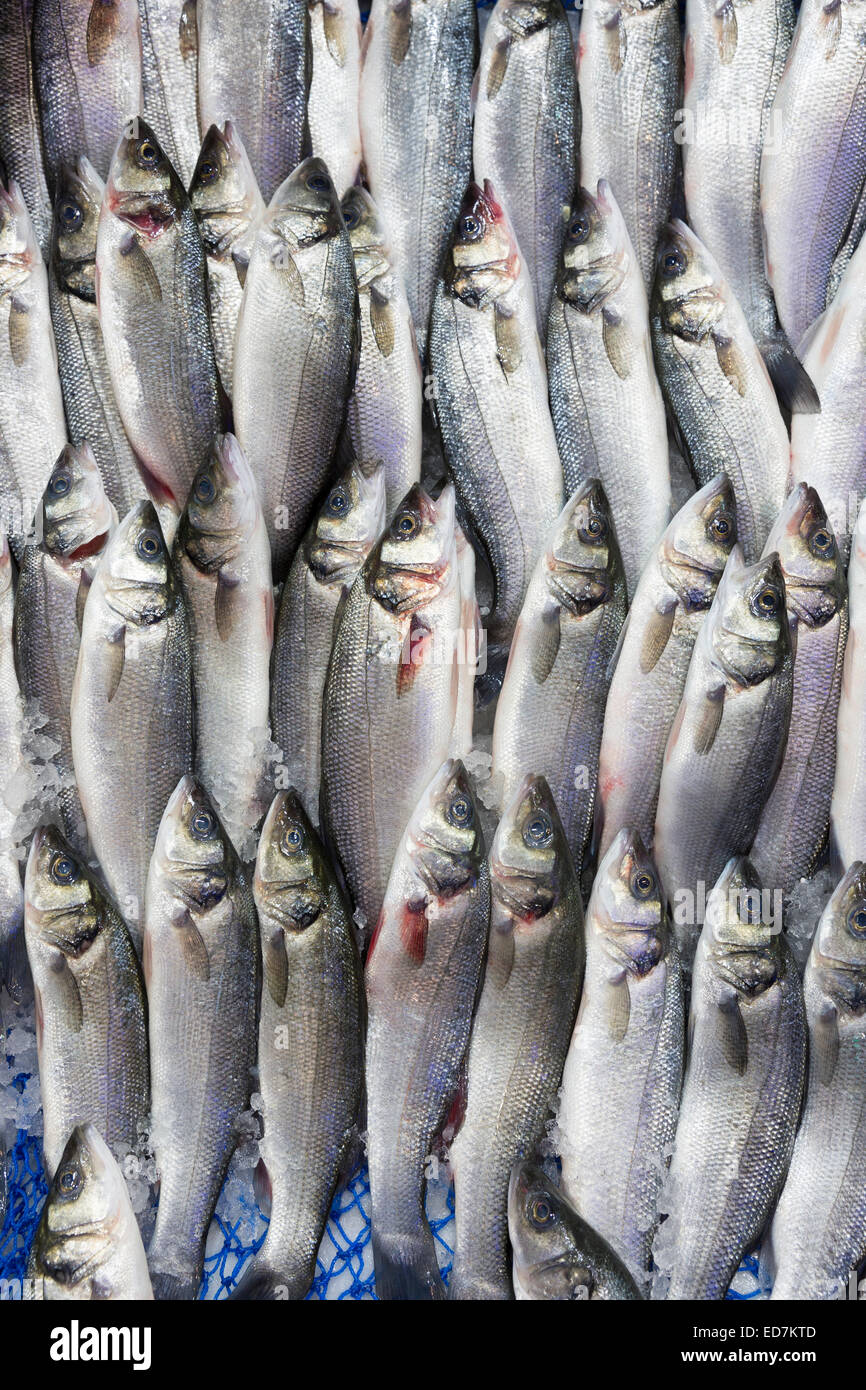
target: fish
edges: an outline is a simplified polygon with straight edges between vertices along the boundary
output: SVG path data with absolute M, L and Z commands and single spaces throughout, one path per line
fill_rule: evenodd
M 781 403 L 790 411 L 818 411 L 817 393 L 780 324 L 765 265 L 761 211 L 761 152 L 774 146 L 782 133 L 772 107 L 794 32 L 795 16 L 793 0 L 772 0 L 760 5 L 739 4 L 729 0 L 720 6 L 712 0 L 686 0 L 685 98 L 678 115 L 687 220 L 701 241 L 709 247 L 743 311 L 751 333 L 763 357 Z
M 259 225 L 247 272 L 236 336 L 233 383 L 235 432 L 259 484 L 272 551 L 275 577 L 283 578 L 310 520 L 314 502 L 327 481 L 353 381 L 357 352 L 358 300 L 352 251 L 334 187 L 323 161 L 312 157 L 299 165 L 274 194 Z
M 49 303 L 57 350 L 59 375 L 69 437 L 73 445 L 87 444 L 92 450 L 108 497 L 121 516 L 147 495 L 134 450 L 124 429 L 111 382 L 96 301 L 96 261 L 97 231 L 105 186 L 88 160 L 83 156 L 73 164 L 61 164 L 57 179 L 50 264 L 48 274 Z
M 362 157 L 359 108 L 360 60 L 362 27 L 358 0 L 308 0 L 310 43 L 312 54 L 311 77 L 307 103 L 307 114 L 312 154 L 321 157 L 328 167 L 340 197 L 356 182 Z
M 736 515 L 732 488 L 725 473 L 718 474 L 682 504 L 648 561 L 632 599 L 608 692 L 600 747 L 594 833 L 600 858 L 606 854 L 619 830 L 630 824 L 648 845 L 652 841 L 666 743 L 680 704 L 694 646 L 737 538 Z
M 866 152 L 860 135 L 866 115 L 866 8 L 862 4 L 803 0 L 784 70 L 778 83 L 771 114 L 773 138 L 765 142 L 760 173 L 760 191 L 766 265 L 781 322 L 790 342 L 797 348 L 807 331 L 832 300 L 840 276 L 860 238 L 866 216 Z
M 528 772 L 543 774 L 554 798 L 576 866 L 581 867 L 592 832 L 600 740 L 611 670 L 627 608 L 625 578 L 609 505 L 600 483 L 594 480 L 581 485 L 566 504 L 535 567 L 515 632 L 493 726 L 491 777 L 496 781 L 501 806 L 510 803 Z
M 75 784 L 71 744 L 70 702 L 79 653 L 81 616 L 96 568 L 117 522 L 116 512 L 106 496 L 92 450 L 88 444 L 66 446 L 58 458 L 43 496 L 34 540 L 25 547 L 17 587 L 14 620 L 15 661 L 23 699 L 38 702 L 44 736 L 58 744 L 53 760 L 59 776 L 56 800 L 63 832 L 76 850 L 87 852 L 87 828 Z
M 426 357 L 428 329 L 438 273 L 472 170 L 472 88 L 478 53 L 478 25 L 474 0 L 373 0 L 365 31 L 361 57 L 360 124 L 366 181 L 390 237 L 396 265 L 403 275 L 422 360 Z
M 33 836 L 25 876 L 25 936 L 36 996 L 40 1084 L 44 1117 L 43 1160 L 49 1182 L 61 1162 L 68 1136 L 77 1125 L 93 1123 L 117 1157 L 135 1153 L 148 1116 L 150 1096 L 145 987 L 135 948 L 125 924 L 82 855 L 76 853 L 57 828 L 45 824 Z
M 766 802 L 750 851 L 750 861 L 764 884 L 788 896 L 801 878 L 810 878 L 820 862 L 827 839 L 835 767 L 837 718 L 841 691 L 844 654 L 848 635 L 848 605 L 845 567 L 820 498 L 814 489 L 800 483 L 789 495 L 766 545 L 778 554 L 785 582 L 786 603 L 792 623 L 795 655 L 792 706 L 789 731 L 780 772 Z
M 384 225 L 369 194 L 362 187 L 352 187 L 344 194 L 341 206 L 353 253 L 359 298 L 359 353 L 354 385 L 348 403 L 343 442 L 344 452 L 360 459 L 381 459 L 385 468 L 388 517 L 412 485 L 420 481 L 422 456 L 423 385 L 414 328 L 402 276 L 393 259 Z
M 188 187 L 199 152 L 198 97 L 198 63 L 203 47 L 199 42 L 197 19 L 197 0 L 139 0 L 142 47 L 143 116 L 156 133 L 168 159 L 176 171 L 184 187 Z M 236 50 L 236 60 L 249 49 L 249 34 L 243 48 Z M 206 121 L 203 130 L 212 122 Z
M 534 567 L 565 500 L 562 468 L 548 405 L 546 370 L 537 331 L 532 287 L 506 214 L 489 182 L 482 188 L 469 184 L 438 283 L 431 321 L 429 360 L 435 384 L 435 405 L 446 461 L 461 506 L 489 562 L 495 586 L 493 609 L 487 621 L 488 667 L 502 669 Z
M 671 517 L 671 484 L 665 408 L 653 365 L 646 292 L 628 232 L 607 180 L 601 179 L 595 195 L 579 188 L 570 202 L 549 316 L 547 354 L 551 412 L 568 494 L 591 478 L 599 478 L 610 499 L 630 596 L 634 596 L 641 575 Z
M 321 757 L 322 703 L 334 635 L 349 590 L 385 526 L 385 466 L 354 463 L 342 471 L 327 495 L 294 558 L 281 595 L 275 635 L 271 692 L 271 715 L 273 738 L 280 748 L 293 785 L 309 819 L 318 825 Z
M 29 1299 L 40 1301 L 153 1301 L 153 1296 L 143 1244 L 121 1169 L 94 1124 L 77 1125 L 67 1141 L 35 1233 L 28 1260 Z
M 141 944 L 145 888 L 149 864 L 165 804 L 181 776 L 192 769 L 192 700 L 189 626 L 179 585 L 153 504 L 145 500 L 123 517 L 105 547 L 84 607 L 79 654 L 71 695 L 71 737 L 74 771 L 92 848 L 137 947 Z
M 329 860 L 294 790 L 277 794 L 269 810 L 259 844 L 253 887 L 260 925 L 264 977 L 259 1035 L 259 1090 L 263 1100 L 264 1128 L 262 1159 L 273 1195 L 266 1238 L 232 1297 L 238 1299 L 304 1298 L 315 1276 L 318 1249 L 339 1176 L 352 1149 L 363 1090 L 363 978 L 348 905 Z
M 513 1284 L 516 1300 L 531 1301 L 640 1300 L 643 1296 L 627 1268 L 607 1243 L 590 1226 L 537 1165 L 527 1162 L 515 1163 L 509 1182 L 508 1203 L 508 1225 L 513 1254 Z
M 396 855 L 365 970 L 368 1017 L 366 1065 L 367 1095 L 367 1145 L 371 1199 L 373 1255 L 377 1298 L 387 1300 L 442 1300 L 446 1292 L 438 1268 L 435 1241 L 424 1212 L 426 1163 L 458 1092 L 483 971 L 490 921 L 490 879 L 478 807 L 462 761 L 448 759 L 436 773 L 411 816 Z
M 677 0 L 631 0 L 627 5 L 611 0 L 586 0 L 581 15 L 578 82 L 582 119 L 580 147 L 581 180 L 586 188 L 595 188 L 600 177 L 608 180 L 621 210 L 649 293 L 652 284 L 657 243 L 674 201 L 679 163 L 675 133 L 682 75 L 682 44 Z
M 19 1002 L 27 987 L 28 971 L 23 927 L 24 901 L 18 842 L 19 834 L 15 805 L 21 799 L 12 794 L 22 761 L 24 728 L 22 699 L 14 659 L 14 616 L 15 594 L 14 569 L 7 537 L 0 531 L 0 745 L 5 751 L 0 781 L 0 986 L 4 986 L 14 1001 Z
M 34 73 L 41 118 L 46 170 L 50 190 L 55 189 L 60 167 L 86 157 L 102 180 L 106 179 L 118 139 L 125 124 L 142 109 L 142 45 L 138 0 L 33 0 L 32 41 Z
M 230 120 L 221 127 L 212 124 L 205 135 L 189 191 L 190 201 L 197 220 L 207 259 L 207 281 L 213 342 L 220 379 L 228 395 L 232 396 L 234 344 L 243 291 L 243 285 L 257 227 L 265 208 L 250 162 L 238 133 Z
M 661 1205 L 668 1214 L 656 1238 L 654 1254 L 669 1300 L 722 1300 L 743 1256 L 754 1246 L 774 1207 L 790 1160 L 803 1092 L 806 1060 L 806 1023 L 801 978 L 780 922 L 773 922 L 764 908 L 760 881 L 748 860 L 734 857 L 729 861 L 708 897 L 706 916 L 694 963 L 687 1066 L 672 1159 Z
M 691 964 L 706 898 L 730 858 L 748 851 L 781 764 L 789 726 L 793 693 L 793 663 L 784 578 L 778 556 L 774 552 L 751 566 L 744 563 L 738 546 L 731 554 L 710 609 L 695 642 L 681 702 L 667 740 L 657 806 L 653 850 L 663 885 L 673 908 L 675 935 L 686 969 Z
M 147 123 L 137 117 L 118 145 L 112 164 L 98 224 L 96 276 L 98 313 L 114 396 L 126 431 L 153 500 L 158 503 L 170 538 L 194 476 L 222 423 L 223 401 L 211 337 L 206 258 L 197 222 L 183 183 Z
M 155 1298 L 173 1301 L 195 1299 L 201 1282 L 207 1232 L 231 1156 L 238 1141 L 240 1117 L 248 1107 L 255 1059 L 258 980 L 258 931 L 250 872 L 241 865 L 203 787 L 189 774 L 182 777 L 164 809 L 148 874 L 145 923 L 144 966 L 149 1010 L 152 1093 L 152 1142 L 161 1187 L 155 1228 L 147 1251 Z
M 370 552 L 345 601 L 336 631 L 326 678 L 322 709 L 321 781 L 321 821 L 326 840 L 338 858 L 355 910 L 368 936 L 378 921 L 394 857 L 408 820 L 435 771 L 453 751 L 461 700 L 472 696 L 460 677 L 461 652 L 456 648 L 463 606 L 456 547 L 453 490 L 447 486 L 435 501 L 416 484 Z
M 866 1021 L 866 866 L 859 860 L 849 868 L 835 888 L 819 922 L 804 976 L 804 993 L 809 1042 L 806 1098 L 786 1180 L 770 1227 L 769 1241 L 774 1269 L 772 1300 L 794 1299 L 823 1300 L 844 1298 L 853 1271 L 860 1267 L 866 1254 L 866 1209 L 860 1176 L 866 1151 L 866 1088 L 864 1084 Z
M 0 125 L 0 169 L 6 182 L 14 181 L 21 190 L 41 253 L 48 255 L 51 233 L 51 202 L 45 171 L 38 103 L 33 71 L 31 29 L 33 0 L 9 0 L 0 7 L 0 90 L 3 94 L 3 119 Z
M 269 203 L 281 184 L 310 152 L 307 101 L 313 70 L 313 50 L 310 37 L 311 23 L 306 0 L 252 0 L 240 7 L 217 0 L 198 0 L 198 108 L 202 132 L 229 119 L 242 138 L 265 203 Z
M 866 705 L 863 694 L 866 685 L 866 500 L 858 513 L 847 576 L 849 633 L 844 657 L 836 734 L 836 759 L 830 811 L 829 845 L 831 862 L 842 871 L 866 856 Z
M 19 560 L 52 465 L 66 442 L 66 427 L 49 306 L 47 275 L 33 227 L 20 189 L 13 181 L 6 189 L 0 183 L 0 524 L 0 529 L 8 535 L 14 555 Z
M 651 328 L 658 376 L 683 452 L 700 486 L 723 468 L 731 480 L 736 501 L 738 536 L 747 563 L 759 558 L 788 489 L 789 440 L 773 387 L 742 312 L 708 250 L 682 221 L 674 220 L 666 229 L 658 251 L 658 269 L 651 301 Z
M 508 1190 L 513 1164 L 533 1156 L 556 1098 L 581 989 L 585 956 L 583 914 L 578 879 L 553 797 L 543 777 L 528 776 L 502 815 L 490 850 L 491 918 L 486 969 L 470 1042 L 466 1072 L 465 1115 L 449 1152 L 455 1184 L 455 1248 L 448 1292 L 451 1299 L 505 1300 L 512 1297 L 508 1250 Z
M 489 178 L 508 213 L 534 289 L 540 340 L 546 340 L 548 310 L 554 285 L 563 226 L 562 215 L 570 199 L 574 183 L 580 131 L 574 46 L 569 22 L 560 0 L 498 0 L 486 25 L 479 64 L 473 131 L 473 161 L 476 178 Z
M 647 1292 L 652 1264 L 652 1243 L 659 1221 L 659 1197 L 676 1126 L 684 1063 L 685 1013 L 682 971 L 656 866 L 638 833 L 627 827 L 618 832 L 598 868 L 586 913 L 586 971 L 582 998 L 563 1073 L 562 1094 L 557 1120 L 564 1196 L 623 1262 L 638 1287 Z
M 172 560 L 188 616 L 195 725 L 195 772 L 209 793 L 238 854 L 245 860 L 253 859 L 256 830 L 270 804 L 271 792 L 264 751 L 269 734 L 270 665 L 274 627 L 274 604 L 269 545 L 255 478 L 233 435 L 216 436 L 208 458 L 196 475 L 174 539 Z

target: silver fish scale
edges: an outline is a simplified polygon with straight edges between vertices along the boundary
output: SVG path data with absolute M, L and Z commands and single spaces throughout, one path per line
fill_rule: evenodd
M 30 14 L 33 0 L 7 0 L 0 8 L 0 89 L 3 95 L 3 116 L 0 122 L 0 160 L 8 178 L 16 181 L 21 188 L 28 211 L 33 222 L 41 252 L 47 257 L 51 235 L 51 202 L 45 174 L 39 115 L 31 59 Z
M 189 186 L 198 156 L 200 143 L 198 118 L 196 0 L 138 0 L 141 24 L 144 115 L 181 179 L 185 188 Z

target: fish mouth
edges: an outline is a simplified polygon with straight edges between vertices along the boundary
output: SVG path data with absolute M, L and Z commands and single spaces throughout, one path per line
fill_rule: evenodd
M 531 922 L 547 914 L 555 901 L 554 883 L 542 883 L 536 878 L 504 864 L 500 860 L 491 858 L 492 879 L 495 886 L 495 892 L 500 901 L 524 922 Z
M 125 223 L 151 240 L 158 238 L 175 219 L 175 211 L 168 196 L 157 193 L 145 194 L 118 190 L 113 183 L 109 183 L 104 198 L 109 211 Z
M 555 559 L 547 565 L 551 586 L 560 600 L 567 609 L 579 616 L 584 616 L 609 599 L 612 589 L 610 576 L 606 568 L 590 568 L 571 566 Z M 566 579 L 580 583 L 581 591 L 577 593 L 570 587 L 566 587 Z
M 362 561 L 366 547 L 364 542 L 343 542 L 336 544 L 315 540 L 309 548 L 307 559 L 308 566 L 315 578 L 321 582 L 334 582 L 358 567 L 359 559 Z
M 187 907 L 207 909 L 222 901 L 228 890 L 228 874 L 221 867 L 198 866 L 186 861 L 166 856 L 163 862 L 163 870 Z
M 382 572 L 373 580 L 372 591 L 378 602 L 389 611 L 398 615 L 408 612 L 431 601 L 441 589 L 441 583 L 446 567 L 436 564 L 402 567 L 382 564 Z
M 65 557 L 68 562 L 79 562 L 91 558 L 100 553 L 106 544 L 109 536 L 109 531 L 104 531 L 97 534 L 90 539 L 84 541 L 67 553 Z

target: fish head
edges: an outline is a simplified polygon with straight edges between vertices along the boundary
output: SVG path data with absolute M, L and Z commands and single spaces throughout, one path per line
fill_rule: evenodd
M 35 232 L 20 188 L 16 182 L 10 181 L 7 188 L 0 184 L 0 298 L 13 293 L 27 281 L 33 269 L 41 266 L 41 256 Z
M 385 519 L 385 472 L 383 463 L 355 461 L 340 473 L 324 500 L 304 543 L 307 565 L 320 583 L 350 582 L 362 565 L 374 543 L 381 534 Z
M 188 907 L 206 911 L 220 903 L 225 897 L 236 867 L 236 858 L 228 836 L 211 801 L 200 782 L 191 774 L 185 774 L 169 799 L 159 827 L 154 853 L 160 872 L 170 885 L 173 892 Z
M 583 1223 L 559 1190 L 539 1167 L 531 1162 L 521 1161 L 512 1168 L 508 1192 L 508 1224 L 515 1265 L 515 1283 L 533 1299 L 563 1301 L 591 1298 L 595 1283 L 588 1261 L 582 1259 L 576 1235 Z
M 687 611 L 698 611 L 709 608 L 716 593 L 720 579 L 737 539 L 736 508 L 732 486 L 726 474 L 721 471 L 702 488 L 687 499 L 665 532 L 660 544 L 659 560 L 662 576 Z
M 448 759 L 440 768 L 425 791 L 409 825 L 408 836 L 411 857 L 420 876 L 434 897 L 447 897 L 477 880 L 484 853 L 483 837 L 476 803 L 465 767 L 459 759 Z
M 447 485 L 435 501 L 417 484 L 411 488 L 397 508 L 390 524 L 368 557 L 365 568 L 367 590 L 387 611 L 397 614 L 409 613 L 427 604 L 451 582 L 456 582 L 455 496 L 452 485 Z
M 511 914 L 528 924 L 547 915 L 559 900 L 564 877 L 572 870 L 570 853 L 552 793 L 543 777 L 529 774 L 504 810 L 495 834 L 490 855 L 491 887 L 494 898 Z
M 104 1140 L 92 1123 L 86 1123 L 73 1130 L 57 1167 L 34 1241 L 33 1258 L 39 1273 L 68 1290 L 93 1275 L 110 1251 L 128 1199 L 121 1170 Z
M 643 975 L 655 966 L 664 954 L 666 939 L 666 908 L 660 879 L 654 860 L 636 829 L 625 827 L 618 832 L 599 866 L 593 888 L 591 909 L 610 943 L 634 973 Z
M 707 897 L 704 930 L 708 952 L 720 977 L 742 995 L 755 996 L 767 989 L 778 977 L 780 969 L 779 947 L 781 924 L 775 922 L 767 906 L 767 900 L 759 875 L 745 856 L 730 859 Z
M 342 214 L 352 249 L 359 288 L 365 287 L 373 280 L 389 271 L 391 266 L 391 257 L 386 233 L 377 208 L 370 194 L 360 186 L 352 186 L 344 193 L 341 203 Z
M 791 643 L 786 604 L 785 583 L 778 555 L 774 552 L 749 565 L 745 564 L 736 546 L 722 576 L 706 623 L 707 637 L 714 656 L 728 677 L 741 686 L 755 686 L 773 675 L 790 655 Z
M 445 266 L 445 284 L 450 293 L 470 307 L 483 308 L 495 302 L 515 284 L 520 273 L 520 258 L 513 230 L 489 180 L 485 180 L 483 189 L 473 182 L 468 186 L 457 218 Z
M 79 562 L 101 553 L 117 520 L 116 512 L 105 493 L 96 459 L 88 443 L 76 445 L 65 445 L 51 472 L 41 501 L 42 544 L 46 552 L 63 562 Z
M 158 516 L 152 502 L 145 500 L 134 505 L 114 530 L 103 552 L 102 559 L 97 569 L 95 582 L 102 590 L 109 608 L 124 621 L 143 626 L 160 621 L 169 613 L 177 600 L 177 584 Z
M 499 18 L 504 27 L 517 38 L 528 37 L 556 23 L 558 7 L 557 0 L 504 0 L 500 7 Z
M 53 207 L 52 250 L 53 263 L 58 282 L 64 291 L 90 303 L 96 303 L 96 243 L 100 211 L 105 189 L 102 181 L 86 157 L 82 156 L 74 165 L 63 163 L 59 170 Z
M 83 956 L 98 938 L 106 920 L 106 901 L 85 862 L 72 848 L 56 827 L 47 825 L 36 829 L 32 840 L 25 873 L 26 928 L 29 937 L 38 939 L 53 951 L 59 951 L 70 963 Z
M 658 246 L 653 294 L 654 307 L 667 331 L 690 342 L 704 342 L 717 325 L 725 310 L 724 286 L 717 267 L 704 246 L 685 223 L 675 219 L 663 230 Z
M 260 508 L 257 484 L 244 454 L 233 434 L 217 435 L 205 460 L 196 472 L 178 527 L 176 545 L 202 573 L 215 573 L 236 556 L 253 533 L 259 521 Z
M 630 258 L 630 245 L 624 221 L 606 179 L 598 181 L 596 196 L 581 186 L 576 192 L 566 217 L 556 287 L 558 296 L 584 313 L 591 313 L 602 305 L 622 284 L 628 271 Z
M 278 792 L 269 809 L 262 828 L 257 855 L 253 883 L 255 900 L 263 916 L 276 920 L 283 929 L 291 933 L 301 932 L 313 924 L 328 903 L 334 884 L 333 870 L 295 789 Z
M 576 617 L 584 617 L 619 594 L 624 598 L 624 574 L 610 507 L 601 483 L 594 478 L 581 485 L 567 503 L 556 523 L 545 556 L 545 571 L 548 588 L 553 598 Z
M 811 627 L 822 627 L 838 612 L 845 600 L 847 590 L 844 565 L 833 530 L 818 494 L 814 488 L 801 481 L 789 494 L 767 540 L 764 552 L 778 554 L 785 582 L 787 608 L 799 622 Z
M 244 234 L 256 217 L 261 204 L 259 189 L 248 155 L 233 122 L 227 120 L 222 128 L 211 124 L 204 138 L 189 189 L 189 198 L 200 227 L 203 243 L 208 254 L 219 259 L 228 255 L 238 237 Z
M 321 158 L 314 156 L 303 161 L 276 190 L 263 218 L 263 227 L 269 240 L 269 253 L 272 262 L 278 269 L 286 257 L 290 260 L 294 251 L 343 234 L 344 228 L 339 199 L 326 164 Z
M 847 870 L 835 888 L 823 912 L 817 928 L 812 949 L 813 961 L 825 968 L 856 973 L 862 980 L 863 1005 L 866 1006 L 866 864 L 856 860 Z
M 140 242 L 154 242 L 179 223 L 182 214 L 189 206 L 186 192 L 177 173 L 147 122 L 139 116 L 130 121 L 117 146 L 110 167 L 102 211 L 114 216 L 136 234 Z

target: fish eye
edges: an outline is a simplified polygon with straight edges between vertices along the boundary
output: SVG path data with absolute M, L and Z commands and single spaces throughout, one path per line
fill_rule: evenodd
M 326 173 L 313 171 L 309 174 L 306 181 L 308 189 L 320 193 L 328 193 L 331 189 L 331 181 Z
M 55 497 L 61 497 L 65 496 L 70 492 L 72 485 L 72 476 L 66 468 L 62 468 L 55 471 L 52 475 L 48 485 L 48 491 Z
M 196 181 L 201 184 L 208 184 L 214 181 L 217 177 L 219 173 L 219 168 L 216 162 L 206 158 L 199 163 L 196 175 Z
M 656 883 L 655 876 L 650 872 L 646 870 L 638 871 L 633 877 L 631 884 L 632 891 L 635 897 L 644 900 L 650 898 L 655 891 L 656 887 Z
M 755 596 L 752 602 L 753 611 L 759 616 L 774 616 L 779 610 L 781 606 L 781 599 L 777 590 L 769 585 L 765 585 Z
M 576 244 L 580 244 L 586 241 L 590 232 L 590 220 L 584 212 L 574 212 L 570 218 L 567 229 L 568 240 Z
M 59 1190 L 65 1195 L 72 1195 L 80 1189 L 82 1182 L 82 1174 L 76 1165 L 70 1164 L 60 1170 L 57 1180 Z
M 298 823 L 292 822 L 287 827 L 282 837 L 281 844 L 284 853 L 288 855 L 298 854 L 305 846 L 305 837 L 303 829 Z
M 533 1225 L 541 1230 L 550 1226 L 554 1220 L 554 1213 L 549 1201 L 544 1197 L 537 1197 L 531 1203 L 529 1209 L 529 1216 Z
M 674 279 L 681 275 L 686 269 L 686 258 L 683 252 L 676 248 L 671 248 L 663 253 L 660 263 L 661 276 L 666 279 Z
M 534 813 L 526 823 L 523 833 L 524 842 L 531 848 L 543 848 L 550 844 L 553 838 L 553 825 L 550 817 L 545 811 L 541 810 Z
M 471 824 L 473 819 L 473 809 L 470 799 L 464 795 L 457 795 L 452 800 L 448 809 L 448 818 L 451 823 L 459 828 L 464 828 Z
M 196 481 L 194 489 L 194 496 L 197 501 L 205 505 L 211 504 L 216 496 L 216 488 L 212 478 L 208 473 L 203 473 Z
M 459 228 L 460 238 L 464 241 L 475 241 L 482 235 L 483 227 L 481 220 L 473 214 L 466 214 L 460 219 Z
M 78 865 L 70 856 L 60 853 L 55 856 L 51 864 L 50 873 L 54 881 L 61 885 L 67 885 L 75 882 L 80 876 Z
M 350 499 L 344 487 L 338 485 L 331 492 L 327 500 L 325 509 L 329 515 L 336 517 L 344 517 L 351 508 Z
M 406 510 L 399 513 L 395 518 L 392 528 L 392 533 L 396 539 L 403 540 L 411 539 L 420 530 L 420 523 L 418 517 L 410 511 Z
M 866 905 L 859 903 L 850 912 L 848 916 L 848 925 L 851 931 L 856 935 L 866 935 Z
M 733 518 L 724 512 L 717 512 L 710 521 L 708 528 L 709 538 L 725 542 L 731 540 L 735 534 L 735 527 Z
M 813 554 L 822 558 L 829 558 L 833 556 L 836 550 L 834 538 L 828 529 L 824 527 L 820 527 L 815 531 L 810 539 L 809 546 Z
M 142 168 L 149 170 L 156 168 L 159 162 L 159 151 L 154 141 L 147 137 L 139 142 L 136 152 L 136 160 Z
M 136 550 L 140 557 L 149 562 L 158 558 L 162 552 L 162 540 L 159 534 L 155 530 L 147 529 L 142 532 L 137 541 Z
M 208 809 L 198 809 L 190 821 L 190 830 L 194 838 L 201 841 L 212 838 L 216 830 L 216 818 Z
M 600 541 L 606 537 L 608 529 L 607 524 L 603 517 L 596 515 L 591 515 L 587 520 L 583 529 L 584 533 L 584 539 L 595 541 Z
M 351 230 L 358 226 L 360 219 L 360 214 L 358 210 L 354 205 L 351 204 L 343 210 L 343 218 L 347 229 Z
M 71 198 L 65 198 L 60 203 L 58 209 L 58 217 L 63 229 L 67 231 L 73 231 L 82 225 L 84 215 L 82 209 L 78 203 Z

